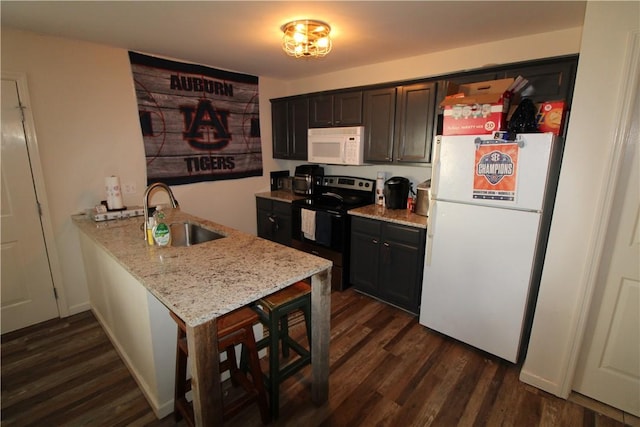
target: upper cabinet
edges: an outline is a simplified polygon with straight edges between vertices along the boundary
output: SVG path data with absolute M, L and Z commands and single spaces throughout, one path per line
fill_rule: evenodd
M 528 98 L 537 103 L 548 101 L 564 101 L 567 118 L 570 113 L 578 59 L 577 55 L 568 57 L 548 59 L 501 66 L 488 70 L 482 70 L 446 76 L 446 80 L 440 81 L 436 102 L 436 106 L 440 103 L 447 92 L 448 83 L 463 84 L 522 76 L 528 80 L 528 84 L 520 92 L 520 98 Z M 436 134 L 442 131 L 442 111 L 438 108 L 436 112 L 437 116 Z M 568 120 L 564 120 L 564 126 L 561 130 L 561 137 L 566 134 Z
M 396 87 L 385 88 L 365 91 L 364 98 L 365 151 L 364 156 L 366 162 L 392 162 L 393 148 L 392 143 L 395 131 Z
M 422 82 L 415 84 L 377 89 L 365 91 L 364 100 L 365 152 L 365 161 L 373 163 L 395 163 L 399 164 L 428 163 L 430 159 L 432 140 L 434 134 L 435 100 L 436 82 Z
M 295 97 L 297 98 L 279 99 L 271 100 L 272 118 L 272 132 L 273 154 L 273 158 L 300 160 L 307 160 L 307 134 L 309 126 L 308 121 L 309 110 L 308 107 L 308 98 L 304 97 Z
M 362 91 L 355 91 L 351 92 L 343 92 L 331 94 L 324 94 L 314 95 L 309 97 L 309 128 L 329 127 L 357 126 L 362 124 L 363 102 L 363 95 Z
M 531 99 L 535 102 L 541 102 L 559 100 L 570 101 L 572 97 L 577 61 L 566 61 L 562 62 L 533 66 L 519 67 L 507 70 L 503 78 L 514 78 L 521 76 L 527 79 L 528 83 L 522 92 L 523 96 Z
M 399 87 L 397 91 L 396 118 L 396 129 L 394 139 L 394 155 L 393 162 L 398 163 L 430 163 L 432 141 L 434 134 L 434 129 L 436 86 L 435 82 L 428 82 Z
M 294 96 L 272 100 L 273 158 L 307 160 L 307 129 L 312 128 L 354 126 L 365 125 L 365 163 L 390 163 L 398 165 L 418 165 L 430 162 L 433 136 L 442 132 L 442 111 L 438 105 L 445 97 L 449 83 L 464 84 L 522 76 L 528 80 L 528 84 L 521 93 L 522 97 L 531 98 L 534 102 L 553 101 L 565 101 L 566 115 L 570 113 L 578 56 L 569 56 L 504 65 L 401 83 L 385 83 L 368 86 Z M 565 135 L 568 120 L 564 120 L 561 136 Z

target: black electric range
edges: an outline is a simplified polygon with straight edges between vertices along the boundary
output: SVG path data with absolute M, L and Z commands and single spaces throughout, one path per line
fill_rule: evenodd
M 344 176 L 323 176 L 321 184 L 314 189 L 314 194 L 305 199 L 297 200 L 292 203 L 292 247 L 329 259 L 333 261 L 332 278 L 332 290 L 343 290 L 349 287 L 350 221 L 348 210 L 374 203 L 375 197 L 375 181 L 370 179 Z

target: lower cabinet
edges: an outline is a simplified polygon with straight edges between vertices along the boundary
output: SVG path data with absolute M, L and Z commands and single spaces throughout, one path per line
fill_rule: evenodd
M 258 236 L 284 245 L 291 246 L 291 204 L 286 202 L 257 197 L 256 199 L 257 215 L 257 232 Z
M 425 249 L 426 229 L 408 226 L 395 223 L 352 216 L 351 239 L 350 281 L 356 290 L 384 301 L 415 314 L 419 313 Z

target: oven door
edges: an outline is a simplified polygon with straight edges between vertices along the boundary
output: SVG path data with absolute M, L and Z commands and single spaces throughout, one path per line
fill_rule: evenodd
M 329 249 L 336 252 L 343 253 L 346 248 L 348 236 L 348 221 L 347 214 L 336 211 L 315 208 L 311 206 L 301 206 L 294 203 L 292 206 L 292 239 L 309 244 Z M 302 228 L 302 209 L 305 209 L 316 212 L 316 238 L 305 237 Z

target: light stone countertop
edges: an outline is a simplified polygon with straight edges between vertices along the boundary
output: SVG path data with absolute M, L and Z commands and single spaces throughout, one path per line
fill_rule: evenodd
M 405 209 L 388 209 L 383 206 L 374 204 L 352 209 L 348 211 L 348 214 L 378 220 L 396 223 L 409 226 L 426 229 L 427 227 L 427 217 L 416 214 Z
M 100 222 L 95 222 L 82 214 L 71 217 L 77 227 L 100 246 L 166 306 L 191 326 L 197 326 L 319 272 L 331 268 L 331 261 L 203 219 L 193 216 L 176 209 L 166 209 L 167 223 L 190 221 L 222 234 L 227 237 L 187 247 L 166 247 L 150 246 L 145 242 L 141 228 L 144 220 L 140 217 Z
M 280 190 L 273 191 L 260 193 L 255 194 L 256 197 L 269 199 L 281 201 L 291 203 L 293 201 L 306 198 L 304 196 L 298 195 L 290 191 Z

